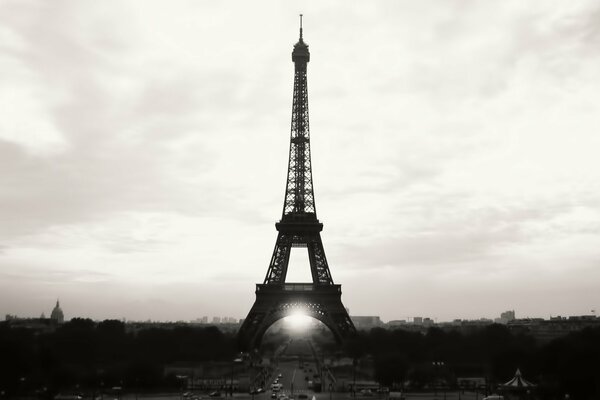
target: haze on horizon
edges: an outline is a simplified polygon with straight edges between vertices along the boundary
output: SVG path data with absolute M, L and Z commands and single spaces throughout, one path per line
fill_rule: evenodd
M 254 283 L 262 283 L 276 238 L 274 224 L 281 216 L 287 164 L 293 76 L 292 47 L 298 38 L 298 13 L 304 13 L 304 37 L 311 51 L 308 75 L 313 170 L 317 213 L 324 226 L 322 237 L 334 281 L 343 285 L 343 301 L 353 315 L 379 315 L 385 320 L 423 316 L 445 320 L 496 316 L 513 308 L 519 317 L 587 314 L 600 306 L 600 112 L 600 2 L 488 1 L 257 2 L 139 1 L 4 1 L 0 3 L 0 315 L 38 316 L 49 312 L 59 297 L 66 317 L 189 320 L 206 315 L 245 317 L 254 300 Z M 309 267 L 293 255 L 289 281 L 309 279 Z

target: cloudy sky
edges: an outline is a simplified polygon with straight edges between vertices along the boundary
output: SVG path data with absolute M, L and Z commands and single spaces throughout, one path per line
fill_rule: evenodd
M 0 0 L 0 315 L 40 316 L 59 299 L 67 317 L 187 320 L 207 315 L 245 317 L 254 300 L 254 284 L 263 281 L 277 234 L 273 224 L 281 216 L 287 163 L 293 79 L 292 48 L 298 37 L 298 13 L 304 13 L 305 38 L 310 47 L 309 87 L 313 169 L 318 216 L 325 226 L 322 236 L 335 282 L 343 284 L 343 300 L 353 315 L 379 315 L 385 320 L 424 316 L 445 320 L 496 316 L 513 308 L 518 317 L 587 314 L 600 306 L 600 10 L 598 1 L 274 1 L 46 1 Z M 289 281 L 304 281 L 310 278 L 305 249 L 293 249 Z

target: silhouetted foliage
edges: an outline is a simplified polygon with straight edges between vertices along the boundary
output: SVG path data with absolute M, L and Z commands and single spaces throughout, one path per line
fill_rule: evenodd
M 199 327 L 183 326 L 143 329 L 129 332 L 123 322 L 112 320 L 96 323 L 88 319 L 74 319 L 51 332 L 45 333 L 23 328 L 11 328 L 7 323 L 0 323 L 0 390 L 8 394 L 30 393 L 45 386 L 50 394 L 61 388 L 109 388 L 113 386 L 123 386 L 139 390 L 165 388 L 179 389 L 181 383 L 173 376 L 164 374 L 165 365 L 178 362 L 230 361 L 235 355 L 235 334 L 222 332 L 215 327 Z M 546 344 L 539 344 L 532 336 L 512 333 L 506 326 L 492 325 L 468 333 L 432 328 L 424 334 L 402 330 L 373 329 L 359 334 L 345 343 L 342 349 L 346 356 L 358 359 L 367 357 L 372 360 L 376 379 L 384 385 L 400 387 L 407 381 L 414 388 L 456 386 L 457 377 L 483 376 L 493 385 L 508 381 L 519 367 L 525 376 L 539 385 L 538 391 L 545 398 L 555 398 L 569 392 L 572 399 L 600 399 L 600 329 L 587 329 L 570 334 Z M 285 334 L 277 334 L 264 340 L 273 349 L 288 338 Z
M 517 368 L 521 369 L 529 379 L 538 384 L 540 393 L 549 397 L 569 393 L 572 399 L 600 399 L 600 329 L 586 329 L 542 345 L 529 335 L 512 333 L 505 325 L 494 324 L 466 333 L 431 328 L 424 334 L 402 330 L 390 330 L 375 328 L 368 332 L 361 332 L 345 345 L 346 354 L 354 358 L 367 354 L 373 355 L 376 378 L 381 384 L 398 387 L 408 380 L 413 388 L 443 386 L 456 387 L 457 377 L 484 376 L 492 387 L 501 384 L 512 378 Z
M 403 354 L 397 353 L 388 354 L 380 355 L 375 358 L 375 376 L 378 382 L 386 386 L 391 386 L 395 382 L 402 382 L 406 379 L 409 366 L 408 360 Z
M 22 328 L 11 328 L 6 324 L 0 323 L 0 390 L 9 395 L 29 392 L 44 387 L 49 388 L 48 393 L 56 392 L 60 388 L 86 388 L 95 390 L 125 385 L 138 388 L 179 387 L 180 383 L 163 374 L 164 366 L 172 362 L 187 361 L 194 362 L 214 360 L 231 360 L 234 353 L 234 335 L 224 333 L 214 327 L 184 327 L 143 329 L 138 332 L 126 332 L 125 324 L 116 320 L 108 320 L 98 323 L 88 319 L 75 318 L 57 328 L 54 332 L 44 333 Z
M 558 391 L 571 394 L 571 398 L 580 399 L 600 399 L 600 328 L 587 328 L 579 332 L 575 332 L 556 340 L 545 346 L 537 361 L 540 374 L 547 381 L 549 386 L 556 386 Z

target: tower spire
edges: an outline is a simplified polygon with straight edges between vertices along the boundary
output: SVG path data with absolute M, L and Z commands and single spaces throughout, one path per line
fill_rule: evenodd
M 299 38 L 301 42 L 303 39 L 303 35 L 302 20 L 303 14 L 299 14 L 300 18 L 300 36 Z

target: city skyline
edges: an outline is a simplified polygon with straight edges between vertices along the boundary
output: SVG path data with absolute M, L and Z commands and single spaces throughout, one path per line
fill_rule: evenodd
M 599 5 L 591 0 L 575 4 L 509 1 L 496 4 L 460 1 L 405 3 L 378 1 L 341 7 L 341 2 L 268 2 L 213 4 L 180 1 L 166 7 L 162 2 L 35 2 L 7 1 L 0 3 L 0 107 L 4 111 L 0 126 L 0 313 L 36 317 L 59 297 L 66 316 L 144 320 L 191 320 L 209 313 L 243 318 L 254 300 L 254 284 L 263 280 L 276 236 L 274 224 L 281 216 L 289 142 L 293 70 L 290 51 L 298 36 L 298 13 L 304 13 L 304 38 L 312 52 L 308 72 L 315 200 L 319 219 L 324 223 L 323 242 L 335 283 L 343 284 L 342 299 L 353 315 L 380 315 L 385 321 L 419 315 L 444 320 L 494 317 L 511 308 L 524 317 L 588 314 L 600 305 L 600 206 L 599 115 L 596 109 L 600 102 Z M 307 258 L 293 250 L 289 281 L 310 281 Z
M 393 323 L 419 324 L 436 323 L 447 323 L 459 321 L 471 322 L 482 321 L 491 321 L 503 323 L 514 320 L 527 320 L 532 318 L 528 316 L 520 316 L 513 310 L 506 310 L 494 318 L 482 317 L 471 319 L 460 319 L 456 318 L 449 320 L 439 321 L 436 317 L 432 318 L 428 316 L 408 316 L 396 318 L 388 320 L 382 320 L 377 314 L 369 315 L 351 315 L 351 317 L 368 321 L 371 325 L 375 320 L 382 324 Z M 215 325 L 224 324 L 240 324 L 245 319 L 228 316 L 205 314 L 189 320 L 135 320 L 124 318 L 119 319 L 124 322 L 140 323 L 141 322 L 164 323 L 182 323 Z M 22 320 L 55 319 L 60 323 L 65 322 L 73 318 L 90 318 L 85 315 L 72 315 L 65 319 L 63 316 L 63 311 L 59 304 L 61 300 L 57 299 L 54 307 L 50 313 L 46 317 L 46 311 L 42 311 L 40 317 L 11 314 L 5 314 L 5 320 Z M 314 324 L 321 324 L 325 326 L 322 322 L 304 314 L 301 310 L 297 309 L 284 318 L 284 322 L 293 325 L 302 325 L 307 324 L 309 320 Z M 596 318 L 596 310 L 591 310 L 590 314 L 565 316 L 567 315 L 550 315 L 551 318 L 567 319 Z M 345 310 L 350 314 L 350 309 Z M 94 319 L 98 322 L 102 319 Z
M 519 315 L 513 310 L 506 310 L 498 315 L 490 317 L 486 316 L 465 319 L 457 318 L 446 320 L 440 320 L 436 317 L 424 316 L 407 316 L 384 320 L 377 315 L 350 315 L 357 327 L 363 329 L 366 321 L 368 326 L 383 326 L 394 327 L 412 325 L 433 325 L 438 324 L 445 325 L 460 322 L 484 322 L 505 324 L 510 321 L 549 320 L 558 321 L 594 321 L 597 317 L 596 310 L 592 310 L 588 313 L 583 315 L 564 315 L 550 314 L 548 318 Z M 150 319 L 142 320 L 128 319 L 124 317 L 117 319 L 125 323 L 175 323 L 211 325 L 232 324 L 237 325 L 242 323 L 245 319 L 228 316 L 206 314 L 189 320 L 154 320 Z M 34 321 L 46 319 L 56 320 L 60 324 L 73 318 L 78 319 L 90 317 L 85 315 L 74 315 L 64 318 L 62 309 L 59 305 L 58 298 L 55 306 L 47 316 L 46 311 L 42 311 L 40 316 L 25 316 L 14 314 L 5 314 L 5 320 Z M 297 310 L 278 321 L 291 326 L 320 325 L 324 327 L 327 325 Z M 93 319 L 98 323 L 103 319 Z

